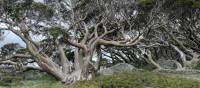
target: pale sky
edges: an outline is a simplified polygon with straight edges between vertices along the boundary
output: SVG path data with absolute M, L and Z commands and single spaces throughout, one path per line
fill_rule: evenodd
M 0 41 L 0 47 L 1 47 L 6 44 L 11 43 L 17 43 L 23 47 L 27 46 L 26 45 L 21 39 L 22 38 L 20 38 L 15 34 L 7 30 L 5 31 L 4 29 L 4 33 Z M 37 42 L 42 40 L 46 38 L 45 37 L 41 35 L 33 35 L 30 33 L 32 40 Z M 4 25 L 6 24 L 0 23 L 0 29 L 4 28 L 8 28 Z
M 3 40 L 0 40 L 0 47 L 1 47 L 6 44 L 11 43 L 18 43 L 22 46 L 25 47 L 25 43 L 17 36 L 13 33 L 8 31 L 7 30 L 3 36 Z
M 34 0 L 35 2 L 39 2 L 43 3 L 45 1 L 43 0 Z
M 6 44 L 11 43 L 18 43 L 23 47 L 27 46 L 25 44 L 18 36 L 11 32 L 7 31 L 6 30 L 3 36 L 3 40 L 0 40 L 0 47 L 1 47 Z M 2 28 L 6 28 L 5 24 L 1 23 L 0 24 L 0 30 Z M 45 1 L 43 0 L 33 0 L 36 2 L 41 2 L 41 3 Z M 33 36 L 33 40 L 34 38 L 36 36 Z M 41 37 L 40 35 L 39 37 Z M 38 37 L 38 36 L 37 35 L 37 37 Z

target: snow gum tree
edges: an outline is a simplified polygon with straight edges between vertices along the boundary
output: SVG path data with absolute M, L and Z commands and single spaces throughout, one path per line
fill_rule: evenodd
M 165 69 L 163 66 L 166 59 L 175 63 L 178 70 L 192 69 L 199 64 L 199 47 L 200 43 L 199 36 L 200 35 L 199 30 L 199 1 L 193 0 L 41 0 L 40 2 L 32 0 L 0 0 L 0 22 L 6 26 L 0 28 L 1 35 L 3 35 L 3 31 L 10 31 L 19 37 L 26 44 L 25 48 L 20 47 L 16 48 L 18 44 L 8 44 L 1 48 L 1 59 L 0 64 L 12 65 L 18 67 L 23 71 L 30 69 L 35 69 L 44 71 L 52 75 L 62 82 L 69 84 L 81 80 L 90 80 L 93 72 L 97 72 L 102 65 L 101 61 L 110 62 L 105 57 L 109 58 L 112 65 L 121 62 L 129 63 L 135 65 L 140 66 L 140 64 L 146 65 L 148 64 L 152 65 L 159 70 Z M 162 63 L 158 63 L 159 60 L 164 60 Z M 34 65 L 27 65 L 34 62 Z
M 54 76 L 58 79 L 65 83 L 70 83 L 74 82 L 78 80 L 88 80 L 92 77 L 91 72 L 94 71 L 98 71 L 99 61 L 100 58 L 96 58 L 94 62 L 93 59 L 94 54 L 97 50 L 97 47 L 102 45 L 105 46 L 113 46 L 128 47 L 136 45 L 143 37 L 143 33 L 137 33 L 131 36 L 127 35 L 126 32 L 132 30 L 133 26 L 132 22 L 134 19 L 133 12 L 136 7 L 135 2 L 131 0 L 124 1 L 116 0 L 118 1 L 96 0 L 44 0 L 44 2 L 35 2 L 31 0 L 1 0 L 1 17 L 0 22 L 5 24 L 8 27 L 1 30 L 6 30 L 10 31 L 14 33 L 23 40 L 26 45 L 26 52 L 16 53 L 5 58 L 5 60 L 0 63 L 16 65 L 20 62 L 15 62 L 14 60 L 10 60 L 10 58 L 24 58 L 31 59 L 39 65 L 30 67 L 29 68 L 41 70 L 45 71 Z M 43 36 L 40 42 L 33 41 L 33 36 Z M 72 53 L 70 58 L 68 55 L 67 57 L 69 48 Z M 25 69 L 26 65 L 22 64 L 21 66 Z

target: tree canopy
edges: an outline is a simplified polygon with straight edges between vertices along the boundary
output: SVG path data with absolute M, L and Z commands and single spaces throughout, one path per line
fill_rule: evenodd
M 146 66 L 150 66 L 154 69 L 162 70 L 163 69 L 168 69 L 163 62 L 169 61 L 175 64 L 177 68 L 169 68 L 172 69 L 193 69 L 199 64 L 200 42 L 200 0 L 44 0 L 44 2 L 36 2 L 33 0 L 0 0 L 0 23 L 7 25 L 7 28 L 1 29 L 1 31 L 7 30 L 14 33 L 21 38 L 26 45 L 26 48 L 19 47 L 18 44 L 9 44 L 5 45 L 1 48 L 0 63 L 1 65 L 6 64 L 19 67 L 18 71 L 24 71 L 28 69 L 32 69 L 41 70 L 53 75 L 59 80 L 67 84 L 70 84 L 79 80 L 87 80 L 91 79 L 93 73 L 95 73 L 99 71 L 101 67 L 107 67 L 119 63 L 128 63 L 140 68 Z M 43 36 L 44 38 L 39 41 L 34 41 L 32 36 Z M 28 65 L 26 64 L 37 63 L 37 65 Z

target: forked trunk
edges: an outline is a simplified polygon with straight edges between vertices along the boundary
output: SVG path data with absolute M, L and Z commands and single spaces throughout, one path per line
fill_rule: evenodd
M 67 84 L 70 84 L 79 80 L 87 80 L 91 79 L 91 76 L 89 72 L 89 64 L 91 63 L 89 63 L 91 55 L 89 54 L 87 55 L 82 57 L 81 55 L 82 58 L 78 58 L 79 62 L 79 63 L 83 63 L 84 64 L 79 64 L 78 68 L 77 68 L 71 73 L 67 72 L 66 74 L 65 71 L 64 71 L 53 62 L 46 60 L 48 61 L 44 60 L 46 61 L 40 61 L 38 62 L 40 67 L 47 72 L 51 74 L 59 80 Z M 80 62 L 80 61 L 84 61 L 85 62 Z M 39 59 L 43 59 L 45 58 L 41 58 Z M 45 59 L 49 59 L 51 58 L 47 58 Z M 79 60 L 82 59 L 84 60 Z
M 91 76 L 89 72 L 90 68 L 89 70 L 90 61 L 92 56 L 92 54 L 83 52 L 82 50 L 78 49 L 76 49 L 74 53 L 75 54 L 74 67 L 75 68 L 72 72 L 68 72 L 66 73 L 63 69 L 62 71 L 63 67 L 61 68 L 57 68 L 57 66 L 53 65 L 53 67 L 50 65 L 53 63 L 49 62 L 45 62 L 39 65 L 42 67 L 42 68 L 60 80 L 64 83 L 66 84 L 70 84 L 75 82 L 79 80 L 87 80 L 91 79 Z
M 75 66 L 75 70 L 79 71 L 80 72 L 79 76 L 80 75 L 79 77 L 81 77 L 78 79 L 83 80 L 88 80 L 90 74 L 89 73 L 89 69 L 90 61 L 92 57 L 92 54 L 88 53 L 89 52 L 85 52 L 82 50 L 78 50 L 76 51 L 75 52 L 75 64 L 74 62 Z

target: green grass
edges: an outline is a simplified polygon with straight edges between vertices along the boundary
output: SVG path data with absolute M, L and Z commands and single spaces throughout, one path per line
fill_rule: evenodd
M 195 80 L 191 80 L 180 78 L 179 78 L 176 76 L 155 73 L 146 71 L 142 72 L 136 71 L 136 72 L 129 73 L 131 72 L 126 72 L 115 74 L 111 76 L 100 76 L 95 78 L 90 81 L 80 81 L 69 86 L 65 86 L 61 83 L 51 76 L 46 74 L 47 75 L 39 75 L 35 73 L 26 73 L 22 75 L 23 78 L 16 80 L 15 80 L 8 86 L 0 86 L 0 88 L 65 88 L 63 87 L 68 88 L 200 88 L 200 82 Z
M 195 80 L 191 80 L 180 78 L 176 78 L 169 75 L 167 76 L 163 74 L 154 73 L 150 72 L 137 72 L 129 73 L 123 72 L 125 73 L 116 74 L 112 76 L 104 76 L 98 77 L 90 81 L 86 82 L 85 81 L 79 82 L 71 86 L 71 88 L 200 88 L 200 82 Z
M 44 76 L 36 80 L 24 80 L 20 82 L 20 84 L 15 85 L 17 84 L 12 85 L 12 87 L 10 88 L 64 88 L 64 86 L 61 82 L 57 81 L 56 80 L 56 79 L 51 76 L 47 75 Z
M 50 75 L 43 73 L 31 71 L 30 71 L 28 72 L 27 72 L 15 75 L 10 74 L 4 75 L 3 79 L 4 77 L 3 81 L 0 81 L 0 88 L 64 88 L 64 85 L 60 82 L 55 79 L 55 78 Z

